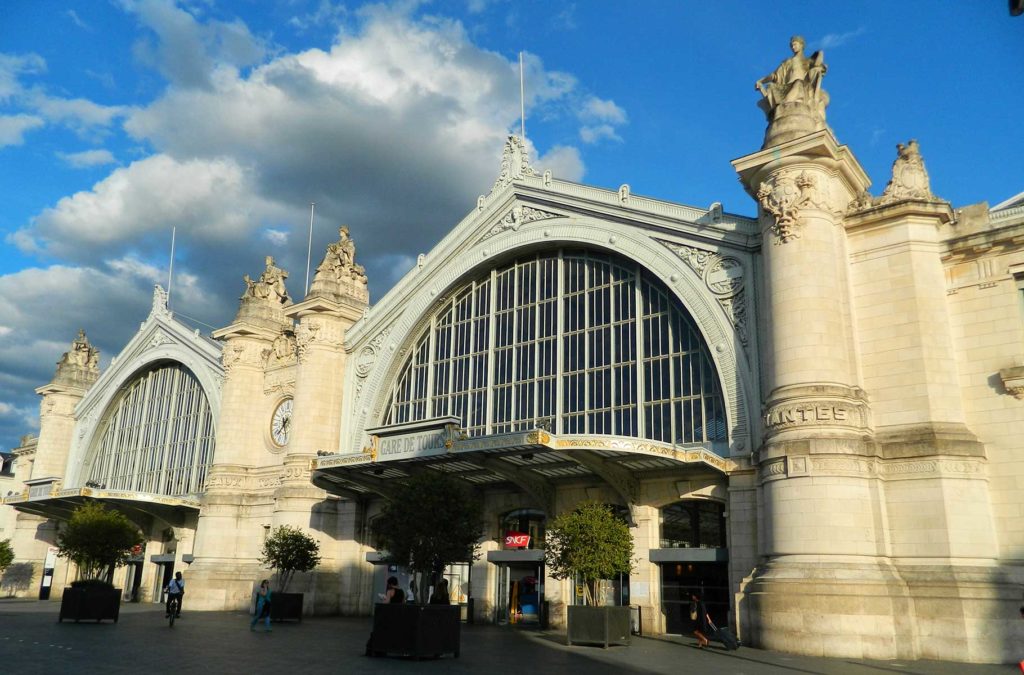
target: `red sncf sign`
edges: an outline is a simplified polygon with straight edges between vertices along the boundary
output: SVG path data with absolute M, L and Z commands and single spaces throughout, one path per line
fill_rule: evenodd
M 505 548 L 527 548 L 530 542 L 530 535 L 526 533 L 516 532 L 511 531 L 506 533 L 504 544 Z

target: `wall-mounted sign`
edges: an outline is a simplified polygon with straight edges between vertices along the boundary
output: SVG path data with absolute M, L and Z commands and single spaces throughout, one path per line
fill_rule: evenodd
M 530 535 L 526 533 L 510 531 L 505 534 L 504 546 L 506 549 L 511 548 L 528 548 L 530 541 Z

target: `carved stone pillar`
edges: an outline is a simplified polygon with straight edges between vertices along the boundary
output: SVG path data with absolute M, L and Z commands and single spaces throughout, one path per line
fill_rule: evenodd
M 293 325 L 284 312 L 291 302 L 283 286 L 287 273 L 275 266 L 272 258 L 267 257 L 265 270 L 257 282 L 246 277 L 247 289 L 241 300 L 234 323 L 214 332 L 213 337 L 223 342 L 222 360 L 225 372 L 214 457 L 208 475 L 193 546 L 194 562 L 189 569 L 191 588 L 189 604 L 198 609 L 240 609 L 248 606 L 254 582 L 263 573 L 259 564 L 262 528 L 251 512 L 267 499 L 256 495 L 250 470 L 260 464 L 260 450 L 264 448 L 267 423 L 265 411 L 258 403 L 263 400 L 265 362 L 275 340 Z
M 99 350 L 91 346 L 84 332 L 80 330 L 69 351 L 64 353 L 58 362 L 54 377 L 50 383 L 36 389 L 36 393 L 43 397 L 40 406 L 40 429 L 30 478 L 62 477 L 66 475 L 68 457 L 72 442 L 75 423 L 74 409 L 99 377 Z

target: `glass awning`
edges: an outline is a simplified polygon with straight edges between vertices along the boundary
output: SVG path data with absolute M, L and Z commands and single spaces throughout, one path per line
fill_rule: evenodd
M 123 490 L 110 490 L 103 488 L 89 487 L 62 489 L 59 479 L 28 480 L 25 492 L 3 498 L 0 503 L 11 506 L 19 511 L 48 518 L 67 520 L 75 508 L 90 500 L 100 501 L 122 512 L 131 520 L 141 526 L 156 518 L 172 526 L 184 525 L 187 517 L 198 513 L 200 506 L 199 498 L 194 496 L 170 496 Z

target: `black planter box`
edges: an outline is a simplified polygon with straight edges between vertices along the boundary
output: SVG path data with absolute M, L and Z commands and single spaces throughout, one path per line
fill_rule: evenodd
M 373 628 L 366 650 L 367 656 L 399 655 L 417 657 L 438 657 L 444 654 L 451 654 L 458 659 L 460 651 L 461 608 L 457 605 L 380 604 L 375 605 Z
M 118 622 L 122 589 L 90 586 L 77 588 L 73 587 L 64 589 L 58 622 L 68 619 L 77 622 L 83 620 L 94 620 L 98 622 L 108 619 Z
M 629 645 L 631 632 L 630 617 L 630 608 L 626 606 L 604 606 L 600 607 L 582 606 L 568 606 L 567 645 L 578 644 L 599 644 L 606 648 L 610 645 Z
M 291 593 L 273 592 L 271 599 L 271 609 L 270 616 L 271 620 L 276 622 L 290 620 L 301 621 L 302 617 L 304 593 Z

